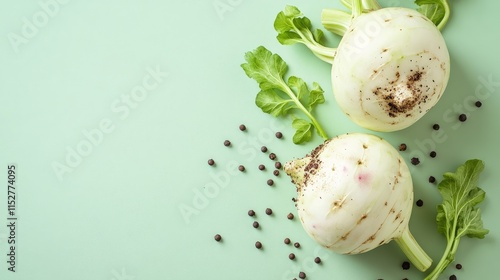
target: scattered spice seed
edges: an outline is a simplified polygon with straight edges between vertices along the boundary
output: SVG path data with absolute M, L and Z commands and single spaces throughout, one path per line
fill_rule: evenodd
M 476 107 L 480 108 L 482 106 L 482 102 L 480 101 L 476 101 L 475 104 Z
M 259 228 L 260 224 L 259 226 L 259 223 L 256 221 L 253 222 L 253 227 L 255 228 Z
M 295 254 L 294 253 L 290 253 L 289 255 L 289 259 L 292 260 L 296 259 L 295 258 Z
M 284 243 L 288 245 L 289 243 L 290 245 L 291 241 L 289 238 L 285 238 L 284 241 Z
M 239 127 L 239 128 L 241 131 L 245 131 L 246 130 L 246 126 L 243 124 L 242 123 Z
M 438 155 L 437 154 L 435 151 L 431 151 L 429 155 L 430 155 L 430 157 L 434 158 Z
M 411 162 L 413 165 L 417 165 L 421 162 L 420 161 L 417 157 L 413 157 L 412 159 L 411 157 Z
M 262 146 L 261 148 L 261 152 L 266 153 L 268 150 L 269 149 L 265 146 Z
M 261 249 L 262 247 L 262 243 L 259 241 L 258 240 L 255 244 L 255 246 L 257 249 Z
M 225 140 L 224 142 L 224 146 L 228 147 L 229 145 L 230 147 L 231 143 L 229 140 Z
M 275 176 L 279 176 L 280 173 L 279 170 L 274 170 L 273 173 Z
M 239 165 L 238 170 L 242 172 L 246 171 L 245 170 L 245 167 L 243 165 Z
M 460 114 L 458 118 L 460 120 L 458 121 L 465 122 L 467 119 L 467 115 L 465 114 Z
M 289 213 L 287 216 L 288 219 L 290 220 L 294 219 L 294 214 L 293 213 Z
M 268 215 L 272 215 L 273 212 L 271 208 L 266 208 L 265 213 Z
M 403 271 L 404 270 L 408 270 L 410 267 L 410 263 L 408 261 L 404 261 L 402 264 Z
M 267 181 L 267 185 L 272 186 L 274 185 L 274 181 L 272 179 L 268 179 Z
M 404 143 L 401 143 L 399 146 L 399 151 L 406 151 L 407 147 L 408 146 Z
M 455 275 L 451 275 L 449 278 L 449 280 L 457 280 L 457 276 Z
M 436 182 L 436 178 L 434 176 L 430 176 L 428 180 L 429 180 L 430 183 L 435 183 Z
M 277 169 L 281 169 L 282 167 L 282 166 L 281 162 L 277 161 L 276 163 L 275 161 L 275 168 Z
M 271 160 L 275 160 L 277 157 L 275 153 L 271 153 L 270 152 L 269 157 Z
M 440 129 L 440 125 L 438 124 L 434 124 L 432 128 L 435 130 L 439 130 Z
M 460 270 L 461 268 L 462 270 L 462 265 L 458 263 L 458 264 L 455 265 L 456 269 Z
M 416 205 L 419 207 L 422 207 L 423 205 L 423 200 L 420 199 L 416 201 Z
M 294 245 L 295 248 L 300 248 L 300 243 L 299 242 L 295 242 Z
M 261 164 L 258 166 L 259 170 L 265 170 L 265 165 Z
M 254 215 L 255 217 L 255 211 L 253 210 L 249 210 L 248 213 L 248 215 L 253 217 Z
M 321 261 L 320 257 L 316 257 L 314 260 L 315 263 L 320 264 L 321 262 Z
M 216 234 L 214 237 L 215 241 L 219 242 L 223 239 L 222 238 L 220 234 Z
M 284 135 L 280 132 L 276 132 L 275 136 L 279 139 L 281 139 L 283 136 Z
M 304 279 L 306 278 L 306 273 L 304 272 L 299 272 L 299 278 Z
M 213 159 L 209 159 L 208 162 L 209 165 L 212 166 L 216 163 L 215 162 Z

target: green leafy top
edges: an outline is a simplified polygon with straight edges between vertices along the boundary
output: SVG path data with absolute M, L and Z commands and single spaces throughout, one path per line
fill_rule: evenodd
M 284 45 L 289 45 L 297 43 L 302 43 L 308 47 L 317 57 L 327 62 L 332 63 L 336 52 L 336 48 L 330 48 L 325 46 L 321 43 L 324 38 L 323 32 L 319 29 L 313 29 L 311 22 L 308 18 L 303 16 L 300 10 L 294 6 L 287 5 L 283 11 L 279 12 L 274 22 L 274 28 L 278 33 L 277 38 L 280 43 Z
M 446 24 L 449 18 L 450 12 L 450 8 L 447 0 L 415 0 L 415 4 L 419 6 L 417 10 L 428 18 L 437 26 L 439 30 L 442 30 Z
M 308 121 L 295 117 L 292 126 L 297 131 L 293 137 L 293 143 L 298 144 L 308 142 L 312 137 L 312 128 L 316 128 L 318 134 L 324 139 L 328 139 L 327 135 L 311 113 L 315 106 L 325 102 L 322 89 L 317 83 L 313 83 L 311 90 L 302 79 L 291 75 L 285 82 L 284 77 L 288 69 L 288 66 L 279 55 L 272 53 L 263 46 L 259 46 L 258 48 L 245 54 L 245 60 L 248 62 L 241 65 L 247 76 L 253 79 L 258 83 L 261 90 L 257 95 L 255 101 L 257 106 L 265 112 L 277 117 L 289 114 L 291 109 L 297 109 L 303 113 L 310 121 Z
M 436 279 L 454 259 L 459 243 L 461 237 L 465 236 L 473 238 L 484 238 L 489 231 L 483 227 L 483 223 L 481 219 L 481 211 L 476 206 L 483 201 L 485 197 L 485 193 L 477 184 L 480 174 L 484 168 L 484 164 L 481 160 L 473 159 L 465 162 L 462 166 L 458 167 L 455 173 L 448 172 L 443 175 L 443 180 L 438 184 L 438 189 L 442 196 L 443 200 L 442 204 L 437 206 L 437 217 L 438 231 L 444 234 L 447 240 L 447 246 L 442 258 L 435 268 L 426 279 Z

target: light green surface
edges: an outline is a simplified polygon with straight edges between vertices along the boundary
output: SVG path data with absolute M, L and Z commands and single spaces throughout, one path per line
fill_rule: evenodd
M 304 270 L 310 279 L 422 279 L 424 275 L 413 268 L 404 272 L 400 266 L 405 259 L 395 242 L 358 256 L 341 256 L 319 248 L 303 231 L 298 220 L 288 221 L 285 214 L 293 211 L 294 188 L 284 175 L 274 179 L 271 162 L 258 148 L 265 144 L 282 162 L 309 152 L 320 140 L 305 146 L 294 146 L 291 142 L 290 120 L 274 120 L 254 106 L 257 85 L 245 76 L 240 67 L 245 52 L 262 45 L 279 54 L 290 64 L 290 73 L 321 84 L 325 90 L 326 104 L 319 106 L 317 112 L 329 135 L 362 130 L 347 119 L 336 106 L 331 91 L 328 65 L 317 59 L 302 46 L 280 46 L 272 26 L 275 15 L 287 4 L 297 5 L 318 27 L 321 8 L 340 6 L 336 1 L 199 0 L 195 1 L 62 1 L 50 0 L 14 2 L 1 0 L 0 10 L 0 160 L 0 279 L 25 280 L 66 279 L 70 280 L 223 279 L 291 279 Z M 415 199 L 424 199 L 424 207 L 414 208 L 410 226 L 415 237 L 435 261 L 445 247 L 444 239 L 435 230 L 435 205 L 440 202 L 437 189 L 426 181 L 430 174 L 439 178 L 469 158 L 481 158 L 487 167 L 480 181 L 488 196 L 482 206 L 485 227 L 492 230 L 485 240 L 463 240 L 456 259 L 465 267 L 459 271 L 451 267 L 442 279 L 454 273 L 461 279 L 496 279 L 500 232 L 497 207 L 500 157 L 498 125 L 500 100 L 499 37 L 490 31 L 500 22 L 495 12 L 500 6 L 496 1 L 452 1 L 452 18 L 444 32 L 452 57 L 452 74 L 445 96 L 435 108 L 413 127 L 396 133 L 380 134 L 395 145 L 405 141 L 411 148 L 402 155 L 408 160 L 414 154 L 433 148 L 439 153 L 435 160 L 423 155 L 421 166 L 411 168 L 415 185 Z M 7 270 L 7 164 L 17 164 L 16 245 L 16 273 Z M 261 230 L 252 228 L 253 219 L 246 214 L 249 209 L 255 209 Z M 285 236 L 301 243 L 300 250 L 283 244 Z M 461 125 L 454 119 L 458 112 L 466 112 L 470 119 Z M 467 105 L 478 96 L 484 105 L 479 111 Z M 441 135 L 432 137 L 431 125 L 436 122 L 442 125 Z M 234 172 L 233 164 L 245 164 L 247 173 Z M 412 5 L 402 1 L 380 1 L 386 5 Z M 284 133 L 286 139 L 278 140 L 271 135 L 278 130 Z M 253 243 L 259 239 L 264 245 L 264 250 L 256 250 Z M 212 240 L 215 233 L 223 235 L 222 244 Z M 324 264 L 316 265 L 311 260 L 319 254 Z M 64 173 L 54 171 L 54 166 L 68 166 Z M 268 166 L 266 173 L 256 169 L 261 162 Z M 276 214 L 270 217 L 263 213 L 270 206 Z M 193 210 L 191 216 L 182 216 L 180 209 Z M 274 188 L 266 185 L 268 177 L 276 180 Z M 211 168 L 206 162 L 213 157 L 218 164 Z M 223 146 L 225 138 L 233 142 L 231 149 Z M 243 133 L 237 129 L 242 122 L 249 130 Z M 298 259 L 290 261 L 287 256 L 294 251 Z M 40 3 L 57 3 L 44 8 Z M 337 40 L 329 35 L 331 45 Z

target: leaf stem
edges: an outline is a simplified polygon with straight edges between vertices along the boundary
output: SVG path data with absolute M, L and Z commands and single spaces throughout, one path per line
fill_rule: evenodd
M 345 34 L 349 27 L 352 19 L 351 14 L 337 9 L 330 9 L 326 8 L 322 10 L 321 16 L 321 20 L 322 24 L 326 29 L 335 34 L 342 36 Z
M 287 94 L 293 101 L 297 106 L 310 120 L 313 125 L 316 129 L 318 134 L 325 140 L 329 139 L 328 135 L 326 133 L 317 120 L 303 105 L 299 100 L 297 97 L 289 87 L 282 80 L 281 85 L 281 90 Z
M 424 280 L 437 280 L 442 273 L 454 259 L 455 253 L 459 245 L 460 237 L 456 238 L 456 234 L 455 231 L 451 231 L 451 236 L 447 236 L 447 245 L 443 254 L 441 258 L 436 266 L 432 271 Z M 457 217 L 455 217 L 452 229 L 455 228 L 457 224 Z
M 401 249 L 415 267 L 421 271 L 424 271 L 428 269 L 432 263 L 432 260 L 419 245 L 407 227 L 403 232 L 402 236 L 395 239 L 395 240 Z
M 451 13 L 449 4 L 447 0 L 442 0 L 441 2 L 445 11 L 444 17 L 443 18 L 440 22 L 437 27 L 440 30 L 442 30 L 447 23 L 449 19 Z

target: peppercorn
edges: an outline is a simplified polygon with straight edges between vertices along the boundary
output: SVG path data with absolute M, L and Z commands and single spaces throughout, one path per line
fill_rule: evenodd
M 209 165 L 212 166 L 216 163 L 215 162 L 213 159 L 209 159 L 208 162 Z
M 262 247 L 262 243 L 259 241 L 258 240 L 255 244 L 255 246 L 257 249 L 261 249 Z
M 437 154 L 435 151 L 431 151 L 429 155 L 431 156 L 429 157 L 435 158 Z
M 278 139 L 281 139 L 283 136 L 284 135 L 280 132 L 276 132 L 275 135 Z
M 245 167 L 243 165 L 239 165 L 238 170 L 242 172 L 246 171 L 245 170 Z
M 275 176 L 279 176 L 280 173 L 279 170 L 274 170 L 273 173 Z
M 275 153 L 271 153 L 270 152 L 269 157 L 271 160 L 275 160 L 277 157 Z
M 457 276 L 455 275 L 451 275 L 449 278 L 449 280 L 457 280 Z
M 225 140 L 224 142 L 224 146 L 228 147 L 229 145 L 230 147 L 231 143 L 229 140 Z
M 215 241 L 217 241 L 218 242 L 222 240 L 222 238 L 220 234 L 216 234 L 214 237 Z
M 253 210 L 249 210 L 248 213 L 249 216 L 255 216 L 255 211 Z
M 277 169 L 281 169 L 282 167 L 282 166 L 281 162 L 277 161 L 276 163 L 275 161 L 275 168 Z
M 267 185 L 271 186 L 274 185 L 274 181 L 272 179 L 268 179 L 267 181 Z
M 321 262 L 321 261 L 320 257 L 316 257 L 314 260 L 315 263 L 320 264 Z
M 423 206 L 423 201 L 420 199 L 416 201 L 416 205 L 419 207 Z
M 480 101 L 476 101 L 475 104 L 476 107 L 480 108 L 482 106 L 482 102 Z
M 404 261 L 402 264 L 402 268 L 405 270 L 408 270 L 410 267 L 410 263 L 408 261 Z
M 268 150 L 266 146 L 262 146 L 261 148 L 261 152 L 266 153 Z
M 465 114 L 460 114 L 458 118 L 460 120 L 458 121 L 465 122 L 467 119 L 467 115 Z
M 293 213 L 289 213 L 287 216 L 288 219 L 290 220 L 294 219 L 294 214 Z
M 284 241 L 284 243 L 288 245 L 289 243 L 290 245 L 291 241 L 289 238 L 285 238 Z
M 245 131 L 246 130 L 246 126 L 243 124 L 242 123 L 239 127 L 239 128 L 241 131 Z
M 271 208 L 266 208 L 265 213 L 268 215 L 272 215 L 273 212 Z
M 295 254 L 294 253 L 290 253 L 289 255 L 289 259 L 291 260 L 295 259 Z
M 430 183 L 435 183 L 436 182 L 436 178 L 434 176 L 430 176 L 428 180 Z
M 299 242 L 295 242 L 294 245 L 295 248 L 300 248 L 300 243 Z
M 421 162 L 420 161 L 418 158 L 414 157 L 412 159 L 411 157 L 411 162 L 413 165 L 417 165 Z
M 261 164 L 258 166 L 259 170 L 265 170 L 265 166 L 262 164 Z
M 434 124 L 432 128 L 435 130 L 439 130 L 440 129 L 440 125 L 438 124 Z
M 306 274 L 303 272 L 299 272 L 299 278 L 304 279 L 306 278 Z
M 458 264 L 455 265 L 456 269 L 460 270 L 461 268 L 462 270 L 462 265 L 458 263 Z
M 407 147 L 408 146 L 404 143 L 401 143 L 399 146 L 399 151 L 406 151 Z
M 259 223 L 256 221 L 253 222 L 253 227 L 255 228 L 259 228 Z

